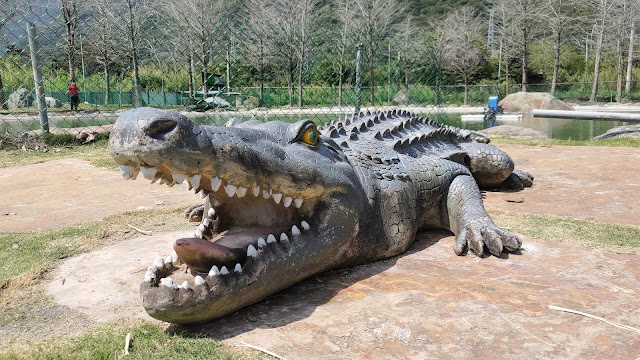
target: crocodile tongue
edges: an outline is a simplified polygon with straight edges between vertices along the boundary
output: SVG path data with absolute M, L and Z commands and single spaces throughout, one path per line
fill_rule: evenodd
M 179 258 L 193 270 L 206 273 L 214 265 L 231 267 L 237 263 L 243 263 L 246 259 L 246 251 L 241 248 L 234 248 L 221 245 L 207 240 L 196 238 L 183 238 L 175 241 L 173 247 Z
M 272 227 L 238 227 L 226 231 L 218 235 L 210 241 L 205 239 L 195 238 L 183 238 L 176 240 L 173 246 L 180 260 L 186 264 L 189 268 L 198 272 L 207 273 L 215 264 L 219 267 L 226 266 L 232 269 L 237 263 L 244 264 L 247 257 L 247 249 L 249 245 L 254 244 L 259 237 L 266 238 L 269 233 L 276 234 L 280 234 L 284 229 Z

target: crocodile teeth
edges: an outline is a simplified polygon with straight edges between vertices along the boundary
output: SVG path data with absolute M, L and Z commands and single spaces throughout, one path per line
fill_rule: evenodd
M 156 173 L 157 173 L 157 169 L 154 167 L 140 167 L 140 170 L 144 178 L 153 181 L 154 178 Z
M 235 194 L 237 187 L 231 184 L 227 184 L 225 187 L 225 191 L 229 197 L 233 197 L 234 193 Z
M 282 233 L 280 237 L 281 242 L 282 241 L 286 241 L 289 240 L 289 239 L 286 233 Z
M 173 263 L 177 262 L 179 258 L 177 254 L 174 249 L 171 255 L 172 263 Z
M 164 266 L 164 262 L 162 258 L 156 258 L 151 265 L 157 269 L 162 269 Z
M 242 272 L 242 268 L 240 263 L 237 263 L 234 269 L 234 273 L 235 272 L 241 273 Z
M 221 272 L 220 271 L 216 265 L 213 265 L 208 274 L 208 276 L 212 277 L 215 276 L 220 275 Z
M 190 287 L 189 283 L 187 283 L 189 282 L 185 280 L 182 284 L 181 287 L 185 289 L 189 289 Z
M 282 198 L 282 194 L 274 194 L 272 195 L 275 203 L 278 204 L 279 204 Z
M 120 170 L 122 175 L 124 179 L 131 179 L 134 171 L 134 168 L 131 166 L 123 165 L 119 165 Z
M 284 197 L 283 201 L 283 205 L 286 207 L 289 207 L 291 204 L 293 200 L 291 197 Z
M 151 270 L 147 270 L 145 274 L 144 281 L 147 282 L 155 282 L 157 275 L 152 271 Z
M 196 189 L 199 187 L 200 183 L 201 175 L 197 174 L 190 177 L 189 181 L 192 187 L 192 188 Z
M 160 285 L 163 286 L 164 286 L 170 289 L 178 289 L 178 287 L 174 281 L 171 277 L 167 277 L 160 280 Z
M 258 197 L 260 194 L 260 186 L 258 185 L 259 186 L 255 186 L 252 188 L 252 192 L 255 197 Z
M 208 213 L 207 213 L 210 218 L 213 218 L 216 213 L 214 208 L 209 208 Z
M 293 225 L 291 231 L 293 236 L 294 235 L 299 235 L 301 233 L 299 229 L 296 225 Z
M 209 227 L 212 222 L 212 219 L 208 218 L 205 218 L 202 223 L 205 227 Z
M 201 195 L 199 196 L 204 199 L 208 194 L 203 191 L 205 190 L 199 190 L 201 191 L 197 194 Z
M 217 191 L 220 187 L 222 183 L 222 180 L 218 177 L 213 177 L 215 178 L 211 179 L 211 186 L 213 191 Z
M 247 256 L 256 258 L 258 256 L 256 248 L 252 245 L 249 245 L 248 249 L 247 250 Z
M 229 273 L 228 269 L 225 267 L 227 266 L 223 266 L 220 270 L 220 274 L 223 275 L 228 275 Z
M 177 184 L 182 184 L 187 176 L 180 174 L 172 174 L 172 177 L 173 181 Z
M 264 237 L 263 239 L 262 237 L 258 239 L 258 244 L 257 242 L 258 247 L 262 248 L 266 246 L 266 241 L 265 243 Z
M 268 199 L 271 195 L 271 190 L 263 190 L 263 197 L 264 199 Z
M 195 277 L 194 286 L 198 287 L 199 286 L 203 286 L 205 284 L 205 280 L 199 275 L 198 275 Z
M 195 231 L 195 237 L 202 239 L 203 237 L 202 229 L 201 231 L 198 227 Z
M 276 242 L 276 240 L 273 234 L 269 234 L 267 238 L 267 243 L 272 243 Z
M 173 264 L 172 256 L 170 255 L 166 257 L 164 261 L 165 263 L 165 267 L 167 270 L 171 270 L 173 266 L 172 262 Z
M 303 199 L 295 199 L 294 202 L 294 204 L 296 208 L 300 208 L 303 202 Z
M 245 196 L 247 191 L 247 188 L 242 187 L 238 187 L 235 193 L 238 198 L 241 198 Z
M 308 230 L 310 229 L 310 225 L 305 221 L 303 220 L 301 223 L 301 225 L 304 230 Z

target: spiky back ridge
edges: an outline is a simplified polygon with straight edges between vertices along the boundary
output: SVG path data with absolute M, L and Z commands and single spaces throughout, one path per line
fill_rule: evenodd
M 393 110 L 384 112 L 369 112 L 356 114 L 344 117 L 330 123 L 321 128 L 321 132 L 332 139 L 342 147 L 343 151 L 364 153 L 376 158 L 374 162 L 379 163 L 399 153 L 414 157 L 433 156 L 440 158 L 449 158 L 453 155 L 461 152 L 460 143 L 472 142 L 468 132 L 463 132 L 459 129 L 447 126 L 405 110 Z

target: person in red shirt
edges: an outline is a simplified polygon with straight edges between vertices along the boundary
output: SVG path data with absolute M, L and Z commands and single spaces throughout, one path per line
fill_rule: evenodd
M 68 91 L 66 93 L 70 95 L 70 99 L 71 111 L 76 111 L 78 110 L 79 98 L 79 89 L 76 85 L 75 81 L 72 81 L 71 85 L 68 87 Z

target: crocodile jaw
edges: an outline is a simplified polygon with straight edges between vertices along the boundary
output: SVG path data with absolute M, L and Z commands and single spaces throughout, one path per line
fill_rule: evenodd
M 163 260 L 157 258 L 148 269 L 140 288 L 144 307 L 151 316 L 157 319 L 174 323 L 201 323 L 224 315 L 261 300 L 267 296 L 292 285 L 310 276 L 344 264 L 352 257 L 350 242 L 357 237 L 358 212 L 344 206 L 343 194 L 317 204 L 318 210 L 315 223 L 304 222 L 294 230 L 284 232 L 271 238 L 267 235 L 250 246 L 247 251 L 247 257 L 243 264 L 239 263 L 232 267 L 214 265 L 208 273 L 201 273 L 191 270 L 189 274 L 180 267 L 180 259 L 174 254 Z

